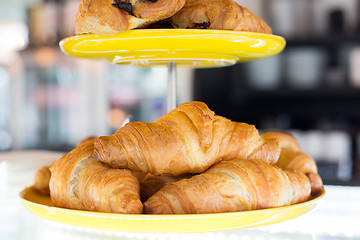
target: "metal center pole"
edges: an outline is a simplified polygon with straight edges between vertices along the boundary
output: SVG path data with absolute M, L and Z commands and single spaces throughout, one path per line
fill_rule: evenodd
M 177 86 L 177 80 L 176 63 L 174 62 L 170 62 L 168 63 L 167 64 L 168 70 L 167 89 L 167 103 L 166 101 L 167 112 L 169 112 L 177 107 L 176 101 L 176 97 L 177 91 L 176 92 Z

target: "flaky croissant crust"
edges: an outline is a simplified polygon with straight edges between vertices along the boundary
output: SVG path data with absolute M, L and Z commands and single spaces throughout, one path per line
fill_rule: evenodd
M 178 175 L 186 173 L 201 173 L 216 163 L 224 160 L 239 159 L 263 159 L 271 164 L 277 161 L 280 153 L 279 144 L 274 140 L 264 141 L 260 136 L 256 128 L 252 125 L 243 123 L 233 122 L 223 117 L 217 116 L 203 102 L 192 102 L 182 104 L 168 114 L 151 123 L 133 122 L 119 129 L 115 134 L 98 138 L 95 142 L 94 157 L 114 168 L 128 168 L 135 171 L 149 172 L 156 175 L 167 174 Z
M 186 0 L 185 6 L 170 19 L 171 23 L 177 28 L 202 28 L 224 30 L 255 32 L 271 34 L 272 30 L 269 26 L 263 19 L 256 16 L 248 9 L 241 6 L 232 0 Z
M 310 180 L 312 188 L 312 194 L 315 195 L 321 191 L 323 187 L 323 183 L 321 178 L 318 172 L 317 165 L 314 159 L 308 155 L 302 152 L 298 143 L 294 137 L 290 134 L 285 132 L 275 131 L 269 131 L 261 134 L 264 140 L 274 139 L 278 142 L 281 149 L 280 157 L 276 164 L 279 167 L 283 169 L 294 170 L 298 171 L 305 174 Z
M 124 169 L 113 169 L 91 157 L 94 147 L 94 139 L 89 139 L 79 144 L 76 148 L 54 163 L 51 168 L 50 189 L 51 199 L 55 206 L 83 210 L 120 213 L 135 214 L 142 213 L 142 205 L 139 194 L 140 188 L 139 183 L 134 175 L 130 170 Z
M 186 0 L 159 0 L 155 2 L 147 1 L 137 1 L 133 0 L 127 1 L 117 1 L 120 3 L 130 4 L 130 8 L 131 12 L 128 12 L 113 5 L 116 5 L 114 0 L 81 0 L 78 11 L 75 24 L 75 30 L 76 34 L 92 33 L 101 35 L 106 34 L 115 34 L 127 30 L 137 28 L 141 28 L 156 22 L 163 20 L 172 16 L 184 6 Z
M 144 212 L 151 214 L 193 214 L 244 211 L 249 210 L 262 209 L 289 205 L 305 201 L 310 197 L 311 188 L 309 179 L 303 174 L 298 172 L 283 170 L 264 161 L 260 160 L 233 160 L 229 161 L 223 161 L 215 165 L 204 173 L 195 176 L 191 178 L 167 184 L 144 203 Z
M 147 0 L 141 1 L 137 0 L 81 0 L 76 19 L 75 30 L 76 34 L 92 33 L 101 35 L 104 34 L 115 34 L 130 29 L 150 27 L 151 24 L 158 23 L 165 21 L 170 23 L 174 28 L 199 28 L 242 31 L 255 32 L 271 34 L 272 30 L 269 26 L 263 19 L 256 16 L 248 9 L 239 5 L 235 2 L 231 0 Z

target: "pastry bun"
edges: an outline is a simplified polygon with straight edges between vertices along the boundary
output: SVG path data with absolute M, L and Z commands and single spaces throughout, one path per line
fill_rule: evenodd
M 184 6 L 186 0 L 158 0 L 154 2 L 150 1 L 142 1 L 132 0 L 128 1 L 112 0 L 82 0 L 80 3 L 75 25 L 75 34 L 82 34 L 91 33 L 100 35 L 113 34 L 127 30 L 137 28 L 142 28 L 153 23 L 163 20 L 172 16 Z

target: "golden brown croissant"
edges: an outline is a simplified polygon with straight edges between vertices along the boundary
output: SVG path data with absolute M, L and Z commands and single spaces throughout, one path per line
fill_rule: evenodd
M 246 8 L 239 5 L 235 2 L 231 0 L 186 0 L 185 6 L 170 19 L 175 28 L 196 28 L 207 29 L 230 30 L 240 31 L 255 32 L 271 34 L 272 30 L 264 20 L 256 16 Z
M 39 192 L 44 195 L 50 195 L 49 183 L 51 174 L 50 171 L 49 166 L 44 166 L 37 170 L 35 177 L 34 188 Z
M 162 188 L 166 183 L 175 182 L 185 179 L 191 178 L 191 177 L 195 175 L 191 174 L 184 174 L 179 176 L 175 176 L 167 174 L 161 175 L 159 176 L 148 173 L 144 176 L 144 177 L 140 183 L 140 190 L 141 200 L 144 202 L 156 192 Z
M 128 168 L 135 171 L 149 172 L 156 175 L 166 174 L 179 175 L 186 173 L 201 173 L 217 162 L 224 160 L 239 159 L 262 159 L 270 163 L 277 162 L 281 150 L 276 140 L 263 141 L 255 127 L 244 123 L 233 122 L 223 117 L 217 116 L 203 102 L 191 102 L 182 104 L 171 112 L 151 123 L 132 122 L 119 129 L 114 135 L 98 138 L 95 142 L 94 156 L 98 159 L 114 168 Z
M 260 134 L 263 138 L 268 140 L 272 139 L 276 139 L 279 143 L 281 149 L 281 153 L 278 162 L 275 164 L 279 167 L 284 169 L 295 170 L 304 173 L 310 180 L 312 188 L 312 193 L 315 194 L 319 192 L 322 189 L 323 185 L 322 179 L 318 173 L 317 166 L 315 160 L 305 153 L 301 152 L 299 144 L 293 136 L 284 132 L 271 131 Z
M 101 35 L 104 34 L 115 34 L 130 29 L 139 28 L 170 17 L 182 8 L 185 4 L 185 0 L 107 0 L 82 0 L 80 3 L 78 13 L 76 19 L 76 23 L 75 30 L 76 34 L 92 33 Z
M 36 172 L 35 177 L 34 188 L 39 192 L 44 195 L 50 195 L 49 183 L 51 175 L 50 168 L 52 166 L 43 166 Z M 91 136 L 79 142 L 78 145 L 79 145 L 86 141 L 90 140 L 94 141 L 96 138 L 97 137 Z
M 195 176 L 191 178 L 172 183 L 168 183 L 151 197 L 144 204 L 144 212 L 152 214 L 192 214 L 209 213 L 228 212 L 252 210 L 269 208 L 289 205 L 305 201 L 309 199 L 311 188 L 309 180 L 304 174 L 293 171 L 284 171 L 279 168 L 261 160 L 232 160 L 230 161 L 223 161 L 215 165 L 204 173 Z
M 104 212 L 109 212 L 133 214 L 137 214 L 142 213 L 142 205 L 139 194 L 139 183 L 134 175 L 130 170 L 124 169 L 113 169 L 100 162 L 91 156 L 94 148 L 94 139 L 89 139 L 80 143 L 76 148 L 54 163 L 51 168 L 50 189 L 51 199 L 55 206 L 82 210 L 86 210 Z

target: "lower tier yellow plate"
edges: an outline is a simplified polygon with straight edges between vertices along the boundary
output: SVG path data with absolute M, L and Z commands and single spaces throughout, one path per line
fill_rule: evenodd
M 175 62 L 181 65 L 196 67 L 212 67 L 232 65 L 238 62 L 249 61 L 272 56 L 278 54 L 284 49 L 286 42 L 284 38 L 275 35 L 245 32 L 236 31 L 218 30 L 180 29 L 139 29 L 126 31 L 113 35 L 101 35 L 87 34 L 74 36 L 64 39 L 60 43 L 60 48 L 67 54 L 74 57 L 100 59 L 106 59 L 114 63 L 123 64 L 130 64 L 140 66 L 159 65 L 163 65 L 169 62 Z
M 306 202 L 289 206 L 269 209 L 228 213 L 206 214 L 172 215 L 135 215 L 93 212 L 67 209 L 52 206 L 50 198 L 39 194 L 32 186 L 23 190 L 21 194 L 23 205 L 31 212 L 45 219 L 70 225 L 90 228 L 102 230 L 141 233 L 184 233 L 209 232 L 242 229 L 268 225 L 295 218 L 312 210 L 319 202 L 321 198 L 325 195 L 324 189 L 320 195 Z

